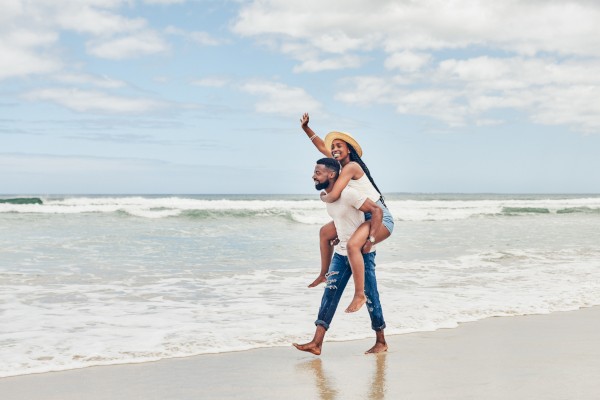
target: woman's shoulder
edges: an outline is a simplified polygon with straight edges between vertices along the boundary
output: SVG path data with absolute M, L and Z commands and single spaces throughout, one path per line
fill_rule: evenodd
M 357 169 L 362 171 L 362 168 L 358 162 L 354 161 L 350 161 L 341 169 L 347 169 L 345 168 L 352 169 Z
M 343 167 L 342 171 L 346 171 L 344 172 L 352 175 L 352 179 L 360 179 L 364 174 L 364 172 L 362 168 L 357 162 L 353 161 L 352 161 L 347 164 L 347 165 Z

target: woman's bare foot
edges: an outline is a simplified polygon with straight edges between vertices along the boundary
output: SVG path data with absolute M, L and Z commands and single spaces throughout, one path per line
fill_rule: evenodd
M 366 303 L 367 299 L 364 293 L 355 293 L 352 301 L 345 311 L 346 313 L 350 313 L 358 311 L 362 306 Z
M 388 347 L 386 342 L 383 342 L 377 341 L 373 347 L 365 352 L 365 354 L 373 354 L 385 352 L 387 351 Z
M 293 346 L 302 351 L 309 352 L 315 355 L 320 355 L 321 353 L 321 347 L 314 342 L 312 341 L 310 342 L 305 344 L 301 344 L 293 343 Z
M 326 282 L 326 278 L 324 275 L 320 275 L 309 285 L 307 286 L 310 288 L 315 287 L 320 284 Z

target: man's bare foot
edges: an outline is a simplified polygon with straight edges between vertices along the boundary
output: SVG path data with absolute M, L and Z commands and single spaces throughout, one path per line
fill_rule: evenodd
M 322 275 L 320 275 L 309 285 L 307 286 L 310 288 L 315 287 L 322 283 L 326 282 L 326 277 Z
M 358 311 L 362 306 L 366 303 L 367 299 L 364 293 L 355 293 L 352 301 L 345 311 L 346 313 L 350 313 Z
M 365 354 L 373 354 L 385 352 L 387 351 L 388 347 L 386 342 L 381 342 L 377 341 L 374 346 L 365 352 Z
M 311 342 L 305 344 L 301 344 L 293 343 L 293 346 L 302 351 L 309 352 L 315 355 L 320 355 L 321 353 L 321 347 L 319 346 L 315 343 L 311 341 Z

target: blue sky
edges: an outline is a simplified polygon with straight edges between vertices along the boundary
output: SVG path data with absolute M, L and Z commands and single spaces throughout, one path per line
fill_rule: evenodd
M 0 9 L 0 194 L 99 194 L 312 193 L 311 171 L 319 155 L 298 125 L 302 112 L 310 112 L 311 126 L 321 137 L 333 129 L 352 133 L 364 148 L 364 159 L 382 192 L 594 193 L 600 192 L 600 156 L 600 3 L 589 1 L 341 1 L 63 0 L 3 0 Z

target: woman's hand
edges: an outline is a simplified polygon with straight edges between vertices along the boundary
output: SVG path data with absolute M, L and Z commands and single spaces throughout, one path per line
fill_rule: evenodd
M 321 201 L 325 202 L 326 203 L 330 203 L 332 202 L 328 196 L 327 192 L 323 191 L 320 192 L 320 197 Z
M 300 120 L 301 127 L 307 136 L 316 148 L 320 152 L 327 157 L 331 157 L 331 152 L 326 148 L 322 139 L 318 137 L 314 131 L 308 126 L 309 120 L 309 114 L 305 112 Z
M 307 127 L 308 127 L 309 119 L 309 115 L 308 113 L 304 113 L 301 119 L 300 118 L 301 126 L 303 129 Z

